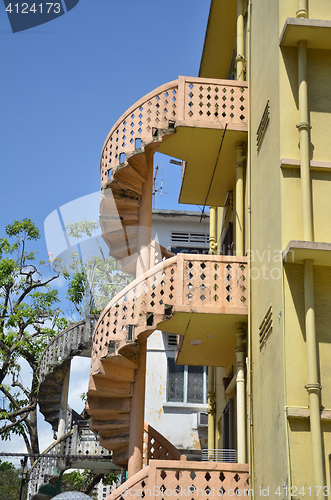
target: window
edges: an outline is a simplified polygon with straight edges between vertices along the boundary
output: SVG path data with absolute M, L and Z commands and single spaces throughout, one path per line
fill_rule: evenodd
M 194 404 L 207 404 L 207 367 L 198 366 L 176 365 L 173 358 L 168 358 L 167 401 L 172 402 Z

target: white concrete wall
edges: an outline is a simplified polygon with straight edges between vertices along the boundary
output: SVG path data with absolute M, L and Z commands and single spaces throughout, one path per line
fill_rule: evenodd
M 167 438 L 176 447 L 185 451 L 190 450 L 199 457 L 199 449 L 207 447 L 207 428 L 197 428 L 198 412 L 207 412 L 207 404 L 195 405 L 188 403 L 176 403 L 167 401 L 167 357 L 175 357 L 176 347 L 168 348 L 167 343 L 167 334 L 160 331 L 156 331 L 148 338 L 147 351 L 145 413 L 145 421 Z M 209 234 L 209 217 L 203 219 L 202 223 L 199 223 L 200 215 L 197 211 L 186 215 L 171 211 L 157 211 L 153 215 L 153 229 L 157 234 L 159 243 L 163 246 L 170 249 L 171 243 L 171 231 L 179 231 Z M 177 243 L 173 246 L 182 246 Z

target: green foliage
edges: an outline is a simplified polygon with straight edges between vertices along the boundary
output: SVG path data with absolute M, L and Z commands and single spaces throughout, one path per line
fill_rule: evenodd
M 0 498 L 4 500 L 16 500 L 19 498 L 21 483 L 21 471 L 15 468 L 11 463 L 7 462 L 2 462 L 0 459 Z M 26 499 L 26 492 L 24 497 Z
M 46 278 L 34 263 L 37 252 L 29 247 L 40 238 L 39 230 L 29 218 L 22 221 L 15 221 L 7 226 L 5 230 L 5 236 L 0 241 L 0 392 L 6 399 L 7 405 L 0 414 L 0 420 L 5 424 L 0 427 L 0 439 L 10 439 L 11 433 L 21 434 L 30 450 L 38 453 L 39 449 L 36 429 L 36 418 L 30 419 L 31 415 L 36 409 L 36 395 L 38 387 L 38 375 L 40 359 L 43 351 L 51 338 L 60 332 L 68 324 L 58 306 L 59 300 L 57 291 L 51 288 L 51 282 L 59 276 L 59 272 L 50 271 L 46 268 Z M 27 362 L 31 370 L 31 381 L 22 381 L 20 375 L 22 360 Z M 12 377 L 12 382 L 8 384 L 8 376 Z
M 95 476 L 91 471 L 87 470 L 80 472 L 79 470 L 75 470 L 62 476 L 62 485 L 61 492 L 70 491 L 81 491 L 88 494 L 91 498 L 96 499 L 97 497 L 96 493 L 93 489 L 94 485 L 98 483 L 102 479 L 105 484 L 109 485 L 117 482 L 118 476 L 117 474 L 102 474 Z
M 113 297 L 124 287 L 131 281 L 131 277 L 117 269 L 115 258 L 109 257 L 106 258 L 97 231 L 99 228 L 99 221 L 88 221 L 84 218 L 81 222 L 68 223 L 66 227 L 69 236 L 78 240 L 84 237 L 94 238 L 98 251 L 92 255 L 90 253 L 80 256 L 78 252 L 74 252 L 71 257 L 71 263 L 70 268 L 72 275 L 66 272 L 66 276 L 69 280 L 67 298 L 73 303 L 76 310 L 80 317 L 83 317 L 90 313 L 96 314 L 102 311 Z

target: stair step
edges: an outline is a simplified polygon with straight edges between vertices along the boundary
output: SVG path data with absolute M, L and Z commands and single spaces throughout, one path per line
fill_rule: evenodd
M 119 429 L 112 431 L 112 435 L 103 437 L 105 436 L 100 437 L 100 445 L 109 450 L 113 450 L 113 451 L 121 447 L 125 444 L 129 444 L 129 429 L 124 429 L 120 431 Z M 109 434 L 109 432 L 106 433 Z
M 101 363 L 101 369 L 100 374 L 108 378 L 112 379 L 116 379 L 129 382 L 134 382 L 134 375 L 135 369 L 131 367 L 122 365 L 115 361 L 115 356 L 110 358 L 102 359 L 100 365 Z
M 120 466 L 126 466 L 128 462 L 128 452 L 129 446 L 127 445 L 114 450 L 112 457 L 112 460 L 115 465 Z
M 143 185 L 142 181 L 134 181 L 131 176 L 127 173 L 123 171 L 128 169 L 121 169 L 118 173 L 114 182 L 116 186 L 118 186 L 120 189 L 133 191 L 141 196 L 142 194 L 142 185 Z
M 120 355 L 113 355 L 108 358 L 104 358 L 103 357 L 102 362 L 110 363 L 110 362 L 115 365 L 118 365 L 131 368 L 134 370 L 137 368 L 137 363 L 127 359 Z
M 135 155 L 131 156 L 128 160 L 128 165 L 131 170 L 135 172 L 135 173 L 143 183 L 144 183 L 146 179 L 146 175 L 147 167 L 146 158 L 144 153 L 142 153 Z
M 93 396 L 93 394 L 96 396 L 101 395 L 111 397 L 132 397 L 132 383 L 130 382 L 117 380 L 115 379 L 112 380 L 97 374 L 90 377 L 88 393 L 86 394 L 89 396 Z
M 123 429 L 129 427 L 130 414 L 120 414 L 112 418 L 100 419 L 96 419 L 91 416 L 90 427 L 93 431 L 107 431 L 119 429 Z
M 89 415 L 94 416 L 101 415 L 118 412 L 123 413 L 130 412 L 131 408 L 131 398 L 106 398 L 90 397 L 86 407 L 86 409 Z

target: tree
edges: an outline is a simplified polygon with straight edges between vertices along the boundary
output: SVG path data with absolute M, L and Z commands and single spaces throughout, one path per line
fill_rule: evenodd
M 0 485 L 0 498 L 8 500 L 16 500 L 19 498 L 21 483 L 21 474 L 20 470 L 16 469 L 13 464 L 5 461 L 3 463 L 0 459 L 0 478 L 1 476 Z M 24 497 L 26 499 L 26 493 Z
M 23 438 L 28 452 L 32 454 L 39 454 L 39 448 L 37 425 L 37 400 L 39 364 L 42 352 L 51 339 L 67 326 L 67 322 L 63 317 L 58 305 L 59 300 L 57 290 L 51 288 L 51 284 L 59 275 L 60 271 L 50 269 L 46 261 L 41 261 L 38 268 L 35 262 L 37 252 L 27 247 L 40 238 L 39 230 L 29 218 L 22 221 L 16 220 L 5 228 L 6 236 L 0 240 L 0 391 L 3 395 L 7 403 L 4 408 L 0 408 L 0 419 L 4 424 L 0 429 L 0 439 L 10 439 L 11 433 L 20 434 Z M 20 374 L 23 360 L 28 364 L 31 370 L 31 381 L 21 380 Z M 44 266 L 44 277 L 40 270 L 40 266 Z
M 87 494 L 96 500 L 97 496 L 94 490 L 94 488 L 99 482 L 102 478 L 104 484 L 111 484 L 116 483 L 118 478 L 117 474 L 93 474 L 90 470 L 85 470 L 82 472 L 75 470 L 71 472 L 63 475 L 62 479 L 62 483 L 61 492 L 70 491 L 80 491 Z
M 77 251 L 72 253 L 70 269 L 72 276 L 65 270 L 65 275 L 70 281 L 68 286 L 67 297 L 74 306 L 76 312 L 81 319 L 90 313 L 97 313 L 102 311 L 113 297 L 132 280 L 131 276 L 116 269 L 116 260 L 111 257 L 106 257 L 100 240 L 97 234 L 100 225 L 98 221 L 88 221 L 84 218 L 81 222 L 69 223 L 66 226 L 68 235 L 78 240 L 87 235 L 95 243 L 93 252 L 90 250 L 83 254 L 79 254 Z

